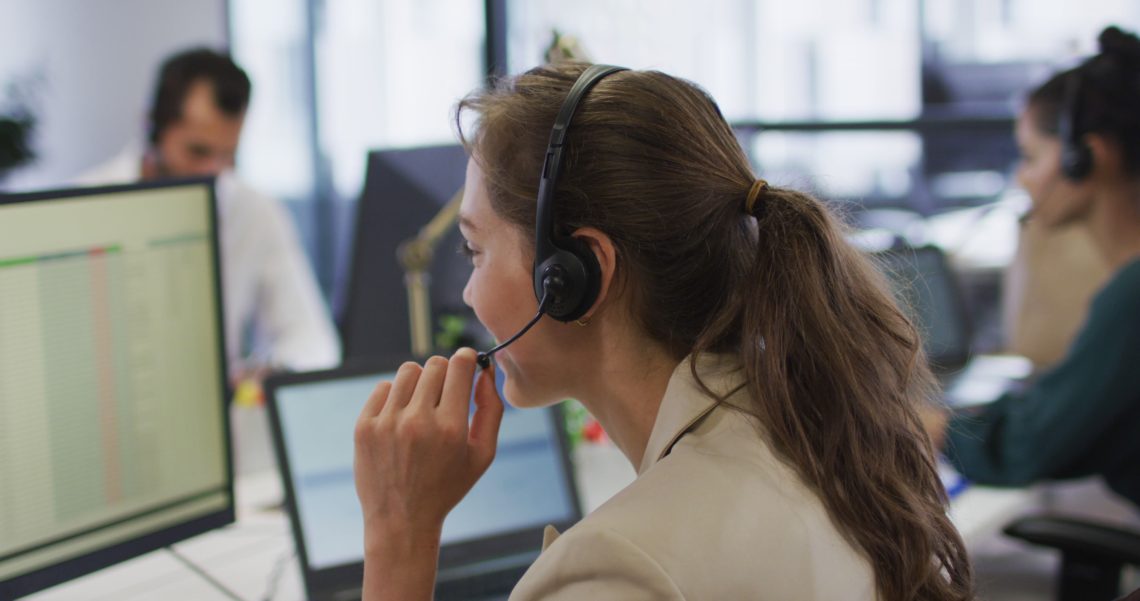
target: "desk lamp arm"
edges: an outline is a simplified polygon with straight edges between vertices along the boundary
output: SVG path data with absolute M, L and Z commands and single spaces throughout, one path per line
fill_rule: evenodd
M 416 236 L 401 243 L 397 251 L 397 257 L 405 275 L 405 286 L 407 291 L 412 353 L 418 358 L 425 358 L 432 352 L 430 288 L 430 276 L 429 271 L 435 248 L 441 239 L 457 222 L 463 191 L 462 186 L 430 221 L 422 227 Z

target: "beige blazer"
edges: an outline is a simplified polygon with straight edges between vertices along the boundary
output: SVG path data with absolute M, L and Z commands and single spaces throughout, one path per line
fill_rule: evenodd
M 792 469 L 777 459 L 762 437 L 756 420 L 729 406 L 745 404 L 741 373 L 727 357 L 707 356 L 700 361 L 700 376 L 718 396 L 731 394 L 722 405 L 707 396 L 692 377 L 688 359 L 678 366 L 669 382 L 636 480 L 561 536 L 548 529 L 543 551 L 510 595 L 510 601 L 549 600 L 597 601 L 616 600 L 877 600 L 872 570 L 864 557 L 843 539 L 816 495 L 806 487 Z

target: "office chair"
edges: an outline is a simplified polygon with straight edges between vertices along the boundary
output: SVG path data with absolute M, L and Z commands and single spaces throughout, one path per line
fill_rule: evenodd
M 1061 564 L 1057 582 L 1057 601 L 1110 601 L 1122 595 L 1119 589 L 1123 565 L 1140 566 L 1140 532 L 1096 523 L 1091 521 L 1054 516 L 1032 516 L 1021 518 L 1007 525 L 1003 531 L 1010 536 L 1040 546 L 1056 549 L 1061 552 Z

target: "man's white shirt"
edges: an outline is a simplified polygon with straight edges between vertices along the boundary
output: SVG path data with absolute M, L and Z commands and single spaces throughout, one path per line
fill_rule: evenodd
M 341 361 L 339 340 L 299 240 L 296 229 L 285 208 L 274 199 L 252 189 L 229 170 L 217 176 L 215 187 L 218 213 L 227 360 L 232 374 L 242 367 L 267 366 L 299 371 L 333 367 Z M 133 144 L 111 160 L 81 175 L 74 183 L 78 185 L 105 185 L 136 182 L 141 178 L 141 151 Z

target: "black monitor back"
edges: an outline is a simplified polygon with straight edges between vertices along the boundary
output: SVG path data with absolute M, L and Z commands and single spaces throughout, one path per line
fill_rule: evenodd
M 956 277 L 943 251 L 933 246 L 915 248 L 907 247 L 876 253 L 878 264 L 884 269 L 898 301 L 920 330 L 928 360 L 936 374 L 954 373 L 960 370 L 970 358 L 972 350 L 972 329 L 967 308 Z
M 463 185 L 467 158 L 464 150 L 459 144 L 408 149 L 374 151 L 369 154 L 364 188 L 356 210 L 356 221 L 347 298 L 341 320 L 344 361 L 411 353 L 407 295 L 403 270 L 396 255 L 399 245 L 417 234 Z M 437 244 L 430 270 L 433 321 L 443 313 L 464 312 L 462 292 L 471 268 L 456 251 L 461 240 L 457 228 L 452 228 Z

